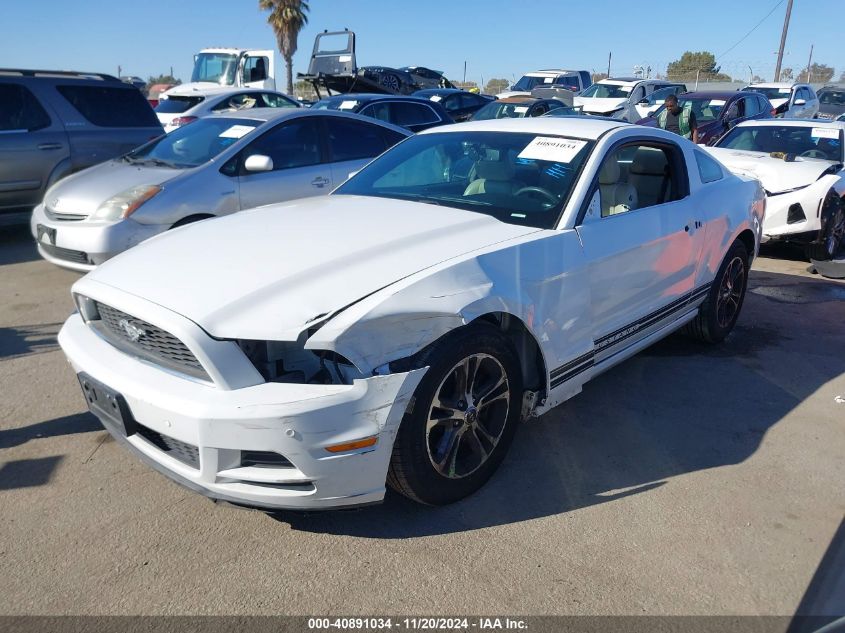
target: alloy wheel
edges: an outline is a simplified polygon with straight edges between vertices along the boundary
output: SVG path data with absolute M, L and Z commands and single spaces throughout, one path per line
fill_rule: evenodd
M 428 456 L 434 469 L 442 476 L 452 479 L 460 479 L 473 473 L 487 461 L 501 438 L 506 426 L 510 404 L 510 386 L 505 368 L 495 357 L 479 352 L 465 358 L 452 368 L 438 387 L 430 407 L 426 427 L 426 443 Z
M 717 323 L 722 328 L 729 327 L 738 313 L 745 282 L 745 261 L 740 257 L 736 256 L 731 260 L 722 277 L 717 298 Z

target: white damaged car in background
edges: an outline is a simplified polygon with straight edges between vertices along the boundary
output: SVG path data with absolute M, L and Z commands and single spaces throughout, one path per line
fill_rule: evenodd
M 602 120 L 578 117 L 482 121 L 439 127 L 409 138 L 379 157 L 328 196 L 263 207 L 161 235 L 113 259 L 74 284 L 72 291 L 78 310 L 64 325 L 58 339 L 78 376 L 89 407 L 117 439 L 158 471 L 209 497 L 252 507 L 310 509 L 360 505 L 382 501 L 386 484 L 427 505 L 450 503 L 471 494 L 489 479 L 506 454 L 520 420 L 539 415 L 578 393 L 585 382 L 680 327 L 708 342 L 719 342 L 732 330 L 742 307 L 750 264 L 757 251 L 766 200 L 757 180 L 735 176 L 694 144 L 666 131 Z
M 767 206 L 763 229 L 763 241 L 788 241 L 804 247 L 810 260 L 827 261 L 845 257 L 845 122 L 793 119 L 772 119 L 743 122 L 732 129 L 713 146 L 705 149 L 732 171 L 759 179 L 766 191 Z

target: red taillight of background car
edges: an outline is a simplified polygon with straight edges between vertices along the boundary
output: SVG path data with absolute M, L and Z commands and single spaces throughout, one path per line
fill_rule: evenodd
M 196 120 L 199 117 L 191 116 L 183 116 L 181 117 L 177 117 L 173 119 L 170 123 L 171 126 L 176 127 L 182 126 L 190 123 Z

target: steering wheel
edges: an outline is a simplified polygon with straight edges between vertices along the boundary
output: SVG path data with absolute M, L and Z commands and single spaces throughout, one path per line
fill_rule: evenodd
M 514 195 L 519 196 L 523 194 L 538 194 L 552 204 L 557 204 L 559 200 L 556 196 L 547 190 L 540 187 L 532 186 L 526 186 L 516 191 Z
M 810 149 L 800 154 L 801 157 L 817 158 L 824 159 L 828 159 L 827 154 L 817 149 Z

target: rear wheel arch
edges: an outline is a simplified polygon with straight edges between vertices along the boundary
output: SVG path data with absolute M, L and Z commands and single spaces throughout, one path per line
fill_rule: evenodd
M 755 246 L 756 242 L 755 235 L 751 229 L 746 228 L 738 235 L 736 239 L 742 242 L 746 249 L 749 259 L 749 265 L 756 252 Z
M 193 214 L 185 217 L 175 222 L 170 228 L 172 229 L 203 220 L 213 218 L 217 216 L 210 214 L 204 214 Z

